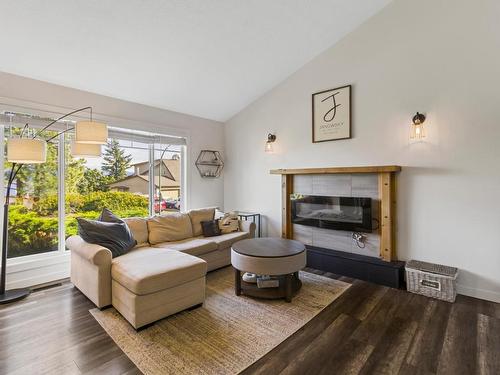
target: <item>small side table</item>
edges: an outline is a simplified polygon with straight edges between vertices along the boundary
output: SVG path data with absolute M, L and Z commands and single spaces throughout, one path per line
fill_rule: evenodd
M 248 221 L 250 217 L 251 218 L 253 223 L 255 223 L 257 227 L 257 237 L 261 238 L 261 214 L 259 213 L 244 212 L 238 211 L 238 216 L 240 220 L 243 220 Z
M 253 238 L 239 241 L 233 244 L 231 250 L 231 263 L 234 269 L 235 281 L 235 295 L 241 295 L 242 294 L 258 298 L 274 299 L 283 298 L 288 302 L 291 302 L 292 298 L 300 289 L 302 284 L 299 278 L 299 270 L 303 269 L 306 265 L 306 250 L 304 245 L 298 241 L 279 238 Z M 260 275 L 272 275 L 279 280 L 279 286 L 272 288 L 259 288 L 256 284 L 248 283 L 242 280 L 241 272 L 248 272 Z

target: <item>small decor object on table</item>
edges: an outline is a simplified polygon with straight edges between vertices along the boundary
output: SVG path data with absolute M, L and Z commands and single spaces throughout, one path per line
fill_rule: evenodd
M 195 164 L 202 178 L 215 178 L 219 177 L 223 169 L 224 165 L 221 155 L 219 151 L 209 150 L 201 150 Z
M 245 272 L 242 277 L 242 279 L 244 282 L 256 284 L 257 282 L 257 275 L 252 273 L 246 272 Z
M 323 91 L 312 94 L 312 143 L 351 138 L 351 85 Z
M 299 271 L 306 266 L 306 253 L 305 246 L 298 241 L 279 238 L 253 238 L 240 241 L 233 244 L 231 250 L 231 263 L 235 272 L 235 294 L 267 299 L 279 299 L 284 298 L 287 302 L 291 302 L 292 298 L 300 289 L 302 284 L 299 278 Z M 252 273 L 258 275 L 270 275 L 266 278 L 257 276 L 257 284 L 242 280 L 242 272 Z
M 275 288 L 279 287 L 279 278 L 274 277 L 267 275 L 263 275 L 256 278 L 258 288 Z
M 255 213 L 238 211 L 238 216 L 240 220 L 243 220 L 248 221 L 249 218 L 251 218 L 253 223 L 255 223 L 257 227 L 257 237 L 261 237 L 261 214 L 259 213 Z
M 456 297 L 456 281 L 458 274 L 458 268 L 414 260 L 410 260 L 406 265 L 407 290 L 411 292 L 438 299 L 450 302 L 454 302 Z

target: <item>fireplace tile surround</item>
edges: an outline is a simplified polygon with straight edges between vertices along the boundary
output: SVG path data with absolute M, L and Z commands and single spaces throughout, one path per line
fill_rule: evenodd
M 294 175 L 293 193 L 307 195 L 331 196 L 364 197 L 372 198 L 372 214 L 373 218 L 379 219 L 380 215 L 380 204 L 378 188 L 378 177 L 377 173 L 369 173 L 365 174 L 322 174 Z M 293 238 L 302 242 L 307 245 L 357 254 L 379 258 L 380 248 L 380 237 L 379 230 L 375 229 L 372 233 L 362 233 L 366 236 L 365 247 L 360 249 L 351 238 L 352 232 L 311 227 L 297 224 L 293 224 Z M 376 221 L 374 221 L 374 226 L 376 229 Z

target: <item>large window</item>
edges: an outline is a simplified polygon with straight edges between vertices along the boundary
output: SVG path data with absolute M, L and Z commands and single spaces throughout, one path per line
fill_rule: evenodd
M 107 207 L 120 217 L 143 217 L 181 210 L 181 180 L 182 170 L 181 155 L 183 155 L 184 139 L 180 138 L 161 136 L 144 132 L 133 132 L 110 127 L 110 137 L 107 144 L 102 146 L 102 155 L 98 158 L 76 158 L 71 155 L 70 145 L 72 136 L 69 132 L 54 139 L 48 146 L 47 163 L 36 165 L 25 165 L 16 178 L 9 198 L 10 204 L 9 227 L 9 258 L 65 250 L 64 242 L 66 238 L 77 233 L 77 217 L 96 219 L 103 208 Z M 9 117 L 10 123 L 6 121 L 6 116 L 0 114 L 5 134 L 4 144 L 7 137 L 20 133 L 21 127 Z M 3 168 L 5 183 L 8 178 L 9 163 L 5 162 Z M 72 124 L 60 124 L 60 130 L 66 127 Z M 45 138 L 55 134 L 47 132 Z

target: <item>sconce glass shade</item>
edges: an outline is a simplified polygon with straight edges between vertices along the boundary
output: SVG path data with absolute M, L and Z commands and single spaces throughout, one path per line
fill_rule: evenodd
M 9 138 L 7 141 L 7 159 L 9 162 L 21 164 L 38 164 L 46 162 L 46 140 L 25 138 Z
M 106 124 L 92 121 L 78 121 L 75 126 L 75 143 L 92 144 L 106 144 L 108 136 L 108 129 Z
M 423 124 L 411 124 L 410 135 L 410 139 L 422 139 L 426 137 L 426 132 Z
M 272 153 L 274 152 L 273 145 L 270 141 L 266 142 L 265 147 L 265 152 L 268 153 Z
M 269 133 L 268 136 L 268 138 L 265 145 L 265 152 L 268 153 L 273 153 L 274 151 L 273 146 L 273 142 L 277 141 L 276 140 L 276 135 Z
M 101 144 L 91 144 L 72 142 L 71 145 L 71 155 L 76 158 L 84 158 L 101 157 Z
M 426 115 L 421 114 L 417 112 L 417 113 L 412 119 L 412 123 L 410 127 L 410 139 L 422 139 L 426 137 L 426 130 L 424 126 L 425 116 Z

